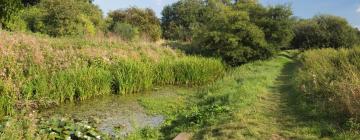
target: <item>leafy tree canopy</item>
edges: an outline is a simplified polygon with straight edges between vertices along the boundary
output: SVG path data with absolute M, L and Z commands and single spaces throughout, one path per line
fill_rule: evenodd
M 323 48 L 346 48 L 353 47 L 358 41 L 358 30 L 352 27 L 348 23 L 346 20 L 340 17 L 327 15 L 320 15 L 312 18 L 313 19 L 299 21 L 294 28 L 295 37 L 292 41 L 292 47 L 300 49 Z
M 156 16 L 155 12 L 151 9 L 142 9 L 134 7 L 123 10 L 117 10 L 109 13 L 109 17 L 111 20 L 110 26 L 110 30 L 113 30 L 114 26 L 119 24 L 116 23 L 126 23 L 131 25 L 139 29 L 139 30 L 144 36 L 148 37 L 153 41 L 159 40 L 161 37 L 161 32 L 160 21 Z

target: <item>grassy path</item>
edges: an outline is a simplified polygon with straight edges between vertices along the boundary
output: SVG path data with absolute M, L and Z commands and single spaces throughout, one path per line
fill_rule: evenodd
M 223 103 L 235 107 L 234 114 L 231 118 L 224 119 L 216 117 L 222 121 L 214 125 L 204 125 L 195 136 L 195 139 L 268 139 L 273 140 L 304 139 L 352 139 L 355 137 L 336 129 L 336 125 L 327 121 L 316 112 L 312 111 L 298 96 L 299 95 L 292 84 L 295 72 L 298 67 L 295 60 L 296 52 L 286 52 L 271 60 L 255 62 L 238 68 L 224 80 L 216 84 L 221 86 L 216 91 L 209 92 L 207 96 L 220 95 L 230 96 L 232 100 Z
M 316 112 L 311 112 L 307 106 L 299 100 L 298 95 L 292 84 L 297 65 L 295 61 L 292 57 L 296 57 L 289 55 L 290 61 L 283 63 L 281 73 L 275 80 L 272 85 L 268 87 L 264 92 L 258 94 L 255 103 L 240 113 L 238 118 L 241 118 L 239 123 L 245 126 L 236 133 L 241 133 L 240 137 L 247 139 L 264 139 L 277 140 L 300 139 L 355 139 L 360 137 L 354 136 L 345 132 L 341 132 L 335 129 L 335 125 L 318 116 Z
M 224 78 L 205 88 L 198 91 L 194 94 L 178 94 L 178 98 L 171 99 L 147 100 L 142 100 L 143 106 L 151 112 L 166 114 L 171 118 L 161 130 L 164 139 L 171 139 L 182 132 L 189 132 L 193 135 L 193 139 L 220 140 L 240 140 L 244 139 L 249 140 L 294 140 L 340 139 L 353 139 L 360 138 L 345 132 L 339 131 L 333 121 L 328 121 L 314 111 L 301 100 L 292 83 L 293 82 L 294 74 L 298 67 L 295 59 L 297 51 L 291 51 L 289 52 L 284 52 L 271 60 L 259 61 L 247 64 L 237 68 L 227 74 Z M 180 99 L 185 102 L 179 103 Z M 154 102 L 158 103 L 155 106 Z
M 297 112 L 297 108 L 296 93 L 291 84 L 292 80 L 292 76 L 296 68 L 296 63 L 292 60 L 282 65 L 281 74 L 277 76 L 277 77 L 271 86 L 264 92 L 259 94 L 253 106 L 249 107 L 242 113 L 240 115 L 242 119 L 241 121 L 246 127 L 242 132 L 245 138 L 262 139 L 272 139 L 276 140 L 281 139 L 319 139 L 319 131 L 316 122 L 304 121 L 303 118 L 299 118 L 301 112 Z

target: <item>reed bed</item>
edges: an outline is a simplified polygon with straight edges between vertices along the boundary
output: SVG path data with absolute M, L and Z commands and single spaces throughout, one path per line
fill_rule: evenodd
M 16 90 L 7 90 L 8 86 L 0 82 L 0 108 L 3 115 L 10 115 L 14 108 L 14 102 L 19 103 L 17 107 L 39 107 L 44 108 L 57 104 L 68 102 L 80 101 L 102 95 L 111 94 L 123 94 L 121 95 L 143 92 L 141 91 L 151 90 L 154 86 L 175 85 L 197 86 L 209 83 L 222 76 L 225 71 L 221 60 L 196 57 L 184 57 L 172 60 L 164 59 L 158 62 L 150 61 L 126 60 L 117 60 L 111 63 L 93 62 L 87 66 L 81 67 L 76 66 L 56 71 L 47 69 L 40 65 L 31 63 L 32 64 L 16 71 L 22 71 L 22 74 L 17 74 L 15 79 L 7 79 L 7 81 L 18 82 L 19 88 L 19 94 L 16 94 Z

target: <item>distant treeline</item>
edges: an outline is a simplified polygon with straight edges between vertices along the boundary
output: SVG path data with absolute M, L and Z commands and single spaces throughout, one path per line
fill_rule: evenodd
M 156 41 L 162 38 L 175 41 L 187 42 L 191 44 L 189 47 L 192 53 L 208 56 L 221 58 L 230 65 L 236 66 L 255 60 L 268 58 L 282 49 L 289 49 L 293 48 L 300 49 L 323 48 L 348 48 L 358 44 L 360 32 L 349 24 L 344 18 L 328 15 L 318 15 L 310 19 L 299 19 L 293 16 L 291 6 L 285 5 L 263 6 L 256 0 L 181 0 L 165 7 L 163 10 L 161 19 L 157 18 L 155 12 L 151 9 L 144 9 L 133 7 L 111 11 L 105 18 L 99 7 L 93 4 L 92 0 L 0 0 L 0 23 L 4 29 L 15 31 L 28 31 L 45 34 L 56 37 L 63 36 L 91 36 L 100 34 L 104 35 L 115 35 L 119 36 L 125 40 L 145 39 L 151 41 Z

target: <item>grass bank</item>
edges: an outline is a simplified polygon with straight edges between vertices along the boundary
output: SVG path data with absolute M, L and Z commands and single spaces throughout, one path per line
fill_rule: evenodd
M 358 124 L 360 121 L 360 48 L 354 48 L 352 49 L 342 49 L 338 50 L 332 49 L 323 49 L 307 51 L 303 53 L 300 59 L 300 68 L 295 76 L 297 88 L 302 93 L 302 97 L 308 107 L 308 110 L 312 110 L 314 116 L 316 111 L 317 116 L 327 118 L 337 123 L 343 127 L 347 127 L 352 130 L 356 131 L 360 131 L 360 125 Z
M 221 61 L 217 59 L 205 58 L 193 56 L 185 56 L 159 44 L 142 42 L 138 43 L 128 42 L 123 42 L 119 40 L 96 38 L 83 39 L 77 38 L 51 38 L 44 36 L 5 32 L 1 31 L 1 36 L 5 38 L 0 41 L 0 118 L 7 118 L 3 116 L 11 116 L 16 118 L 7 122 L 11 123 L 7 125 L 0 125 L 0 132 L 2 137 L 8 139 L 34 139 L 38 133 L 36 128 L 29 127 L 32 125 L 36 126 L 36 122 L 33 117 L 26 118 L 21 116 L 32 116 L 32 111 L 57 105 L 67 102 L 72 102 L 84 100 L 98 96 L 109 94 L 130 94 L 152 89 L 156 86 L 171 85 L 175 85 L 198 86 L 210 83 L 223 76 L 225 69 Z M 18 135 L 8 134 L 9 130 L 15 130 L 19 130 Z M 20 124 L 15 124 L 18 122 L 25 122 Z M 24 127 L 20 130 L 18 127 Z
M 255 104 L 260 95 L 266 92 L 270 92 L 268 88 L 273 85 L 277 77 L 280 75 L 284 65 L 292 61 L 286 56 L 279 56 L 268 61 L 259 61 L 247 64 L 237 68 L 227 74 L 224 78 L 205 88 L 200 91 L 197 98 L 199 99 L 194 105 L 177 117 L 177 119 L 173 120 L 170 125 L 163 128 L 162 132 L 170 138 L 183 131 L 195 132 L 194 137 L 199 139 L 216 138 L 221 139 L 236 138 L 240 138 L 237 131 L 242 124 L 240 121 L 242 119 L 241 115 L 245 109 L 250 107 Z M 218 132 L 219 134 L 213 134 Z M 220 134 L 224 132 L 225 134 Z M 286 55 L 290 54 L 282 54 Z
M 296 82 L 293 80 L 299 66 L 297 62 L 297 51 L 288 51 L 280 53 L 277 57 L 270 60 L 253 62 L 242 66 L 233 70 L 222 79 L 214 83 L 210 86 L 204 88 L 197 92 L 196 96 L 188 96 L 186 107 L 175 115 L 171 117 L 161 130 L 161 139 L 171 139 L 181 132 L 187 132 L 193 135 L 193 139 L 354 139 L 359 138 L 359 134 L 352 130 L 341 128 L 339 124 L 322 116 L 322 117 L 311 109 L 306 100 L 303 100 L 303 94 L 297 90 Z M 161 111 L 161 106 L 156 109 Z

